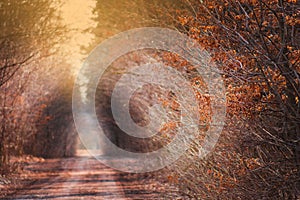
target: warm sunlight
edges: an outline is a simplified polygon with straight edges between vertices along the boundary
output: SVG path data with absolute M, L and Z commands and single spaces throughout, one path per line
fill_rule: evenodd
M 0 0 L 0 199 L 184 199 L 300 199 L 300 45 L 299 34 L 300 20 L 299 3 L 295 0 L 93 0 Z
M 82 52 L 82 47 L 88 47 L 93 40 L 94 36 L 91 30 L 97 26 L 97 22 L 92 19 L 96 16 L 92 13 L 96 5 L 96 0 L 65 0 L 62 6 L 57 12 L 61 12 L 61 17 L 63 21 L 64 25 L 66 25 L 71 31 L 67 33 L 68 40 L 65 44 L 61 44 L 62 51 L 70 56 L 69 61 L 76 71 L 81 65 L 82 59 L 86 57 Z

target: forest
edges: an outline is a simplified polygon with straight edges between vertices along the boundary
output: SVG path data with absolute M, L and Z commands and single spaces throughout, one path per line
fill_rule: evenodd
M 29 185 L 43 189 L 44 185 L 35 185 L 42 176 L 39 170 L 30 170 L 38 165 L 42 168 L 43 162 L 49 171 L 47 180 L 51 180 L 51 172 L 60 174 L 59 167 L 50 168 L 51 163 L 73 163 L 64 167 L 76 166 L 83 170 L 86 162 L 91 174 L 105 174 L 111 169 L 92 164 L 91 156 L 82 161 L 78 153 L 90 147 L 100 150 L 106 155 L 102 159 L 112 158 L 125 163 L 129 161 L 99 145 L 94 145 L 95 140 L 91 138 L 83 139 L 78 136 L 78 123 L 85 123 L 85 127 L 92 127 L 93 122 L 87 112 L 84 116 L 86 121 L 74 121 L 74 107 L 78 105 L 74 98 L 78 75 L 85 60 L 97 50 L 97 46 L 117 34 L 137 28 L 154 27 L 172 30 L 191 39 L 205 51 L 209 53 L 208 67 L 216 68 L 224 86 L 226 115 L 218 141 L 205 157 L 199 156 L 206 133 L 213 128 L 212 122 L 216 113 L 221 112 L 212 108 L 213 104 L 222 105 L 221 96 L 206 93 L 211 88 L 217 88 L 219 84 L 210 79 L 211 87 L 197 71 L 197 66 L 180 55 L 164 49 L 143 49 L 133 51 L 119 57 L 109 65 L 98 82 L 94 97 L 96 117 L 106 136 L 114 145 L 129 152 L 142 153 L 153 152 L 170 143 L 182 126 L 183 113 L 197 104 L 197 116 L 194 120 L 201 124 L 194 133 L 186 132 L 185 138 L 195 133 L 199 134 L 175 162 L 157 171 L 132 174 L 116 170 L 116 183 L 120 182 L 123 197 L 119 196 L 107 196 L 95 190 L 86 194 L 96 198 L 133 199 L 300 199 L 300 3 L 296 0 L 153 0 L 110 1 L 106 0 L 71 1 L 67 0 L 1 0 L 0 6 L 0 199 L 41 199 Z M 126 72 L 147 66 L 168 66 L 179 73 L 191 85 L 191 90 L 183 86 L 178 86 L 180 94 L 155 85 L 146 84 L 134 92 L 128 103 L 129 114 L 135 123 L 144 128 L 154 120 L 158 134 L 148 139 L 129 136 L 116 120 L 114 111 L 118 112 L 119 118 L 127 119 L 122 106 L 132 84 L 128 83 L 113 101 L 114 90 Z M 70 190 L 60 198 L 80 199 L 82 193 L 75 197 Z M 130 189 L 133 178 L 144 188 Z M 78 173 L 74 180 L 80 182 L 76 188 L 92 182 L 79 180 Z M 146 189 L 153 181 L 158 184 L 157 189 Z M 171 85 L 177 81 L 170 76 L 165 79 Z M 190 90 L 195 94 L 195 101 L 188 98 Z M 160 104 L 162 109 L 152 109 L 154 104 Z M 45 199 L 56 198 L 41 193 Z M 68 183 L 68 178 L 64 177 L 59 181 Z M 162 116 L 162 110 L 168 110 L 166 116 Z M 86 128 L 84 132 L 93 132 L 92 128 Z M 149 76 L 158 77 L 152 70 Z M 177 40 L 178 46 L 187 48 Z

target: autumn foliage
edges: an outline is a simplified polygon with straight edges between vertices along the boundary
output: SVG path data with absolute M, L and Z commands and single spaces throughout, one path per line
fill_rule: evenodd
M 211 53 L 213 59 L 222 71 L 227 90 L 228 121 L 215 152 L 209 158 L 195 162 L 191 165 L 186 166 L 184 162 L 179 163 L 176 172 L 182 175 L 180 183 L 188 195 L 202 199 L 263 199 L 296 199 L 299 195 L 300 160 L 299 153 L 300 108 L 299 99 L 300 90 L 299 39 L 300 14 L 299 5 L 296 1 L 233 0 L 219 1 L 205 1 L 190 1 L 189 4 L 192 8 L 190 13 L 178 12 L 178 29 L 196 40 Z M 195 181 L 194 176 L 198 177 Z
M 56 45 L 63 40 L 65 29 L 60 23 L 58 17 L 54 8 L 49 1 L 42 0 L 34 2 L 26 1 L 7 1 L 0 2 L 0 25 L 1 29 L 0 38 L 0 174 L 4 174 L 15 170 L 10 161 L 12 156 L 19 156 L 30 153 L 37 156 L 53 157 L 54 156 L 62 156 L 67 154 L 65 144 L 59 145 L 63 148 L 57 146 L 58 142 L 53 139 L 54 135 L 63 143 L 60 137 L 63 131 L 69 123 L 64 124 L 63 120 L 68 121 L 72 115 L 70 99 L 72 83 L 71 76 L 67 69 L 70 66 L 64 62 L 63 58 L 57 56 L 54 61 L 53 55 L 57 50 Z M 60 67 L 64 65 L 64 70 Z M 63 127 L 60 131 L 58 127 Z M 66 80 L 62 83 L 61 84 L 61 80 Z M 52 148 L 55 146 L 56 151 Z
M 144 139 L 130 141 L 127 135 L 119 129 L 113 119 L 110 100 L 114 85 L 125 71 L 131 67 L 153 62 L 168 65 L 179 71 L 192 85 L 198 102 L 201 124 L 206 124 L 199 131 L 200 135 L 187 152 L 173 165 L 163 170 L 159 177 L 164 177 L 168 183 L 178 186 L 182 195 L 188 199 L 300 199 L 300 76 L 300 13 L 299 2 L 295 0 L 176 0 L 154 2 L 150 1 L 121 1 L 97 2 L 95 11 L 98 15 L 95 20 L 99 22 L 93 33 L 95 37 L 95 44 L 116 33 L 133 28 L 147 26 L 161 26 L 174 28 L 192 38 L 208 51 L 219 69 L 226 85 L 227 113 L 226 125 L 213 152 L 203 159 L 198 158 L 201 143 L 211 121 L 210 95 L 201 93 L 198 89 L 205 90 L 207 86 L 192 65 L 179 56 L 169 52 L 145 50 L 140 52 L 132 52 L 120 58 L 110 66 L 99 81 L 96 98 L 96 109 L 100 123 L 113 143 L 126 150 L 137 152 L 150 152 L 170 142 L 180 124 L 180 110 L 191 106 L 179 103 L 176 94 L 162 90 L 155 94 L 157 88 L 150 86 L 143 87 L 144 91 L 137 91 L 131 100 L 132 118 L 140 125 L 147 125 L 147 108 L 157 103 L 169 110 L 168 121 L 162 125 L 157 136 L 147 143 Z M 9 169 L 9 156 L 27 153 L 38 156 L 51 157 L 68 156 L 74 154 L 75 137 L 71 109 L 71 89 L 73 81 L 68 72 L 61 70 L 61 65 L 68 66 L 64 60 L 41 60 L 48 56 L 61 38 L 60 26 L 52 22 L 57 20 L 57 16 L 53 16 L 54 10 L 46 1 L 41 0 L 39 5 L 25 1 L 22 5 L 14 1 L 6 1 L 3 5 L 21 15 L 27 10 L 41 11 L 29 16 L 14 16 L 6 12 L 0 12 L 1 19 L 9 19 L 9 25 L 0 24 L 2 33 L 0 40 L 0 173 L 6 173 Z M 26 21 L 30 29 L 21 29 Z M 160 113 L 155 113 L 157 119 L 161 120 Z M 15 38 L 20 32 L 22 37 Z M 44 26 L 38 26 L 42 20 Z M 92 45 L 85 50 L 96 47 Z

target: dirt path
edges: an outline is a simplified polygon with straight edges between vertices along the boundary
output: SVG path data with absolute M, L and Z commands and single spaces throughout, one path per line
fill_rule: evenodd
M 48 159 L 41 162 L 35 162 L 29 163 L 24 168 L 24 172 L 23 177 L 28 184 L 18 189 L 13 193 L 3 199 L 175 199 L 179 196 L 174 188 L 167 187 L 163 184 L 156 181 L 152 178 L 149 178 L 150 174 L 130 174 L 117 171 L 107 167 L 94 158 L 85 155 L 81 155 L 73 158 L 57 159 Z M 105 159 L 110 159 L 107 156 Z

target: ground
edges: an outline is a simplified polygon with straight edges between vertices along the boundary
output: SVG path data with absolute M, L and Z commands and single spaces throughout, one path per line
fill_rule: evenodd
M 89 199 L 182 199 L 176 188 L 160 181 L 155 177 L 155 173 L 140 174 L 126 173 L 112 169 L 104 165 L 96 159 L 90 156 L 85 152 L 80 152 L 76 157 L 57 159 L 46 159 L 30 158 L 27 162 L 23 162 L 23 166 L 22 173 L 13 178 L 2 178 L 0 184 L 0 198 L 3 199 Z M 111 159 L 108 156 L 101 159 Z M 118 158 L 122 160 L 127 158 Z

